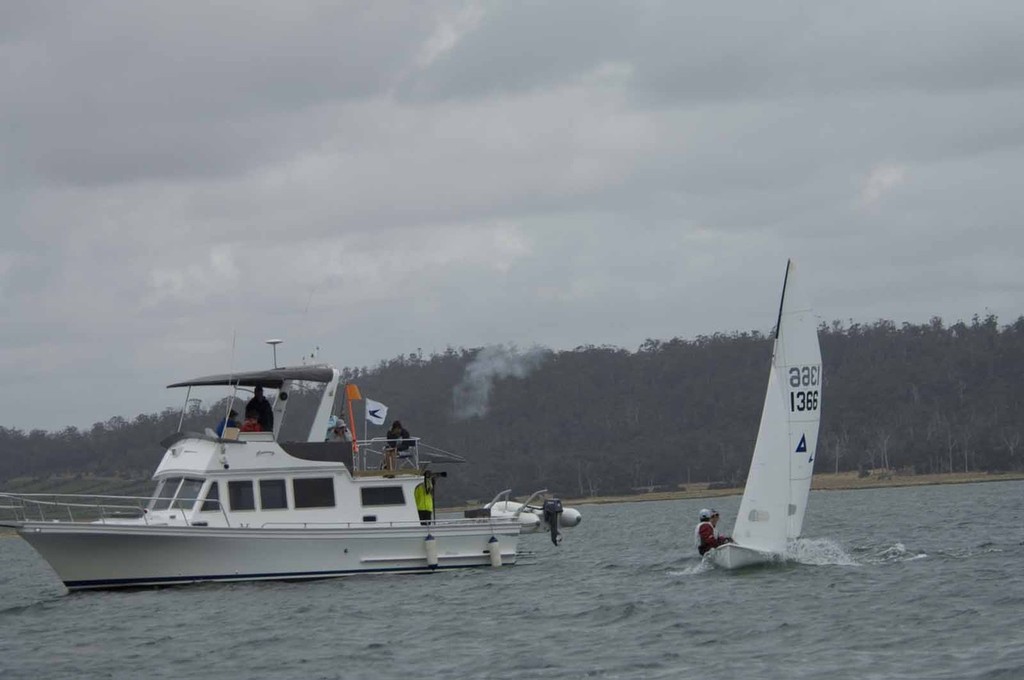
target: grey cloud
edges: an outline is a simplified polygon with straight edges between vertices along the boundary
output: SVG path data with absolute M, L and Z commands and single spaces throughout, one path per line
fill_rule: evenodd
M 625 56 L 633 25 L 638 11 L 627 3 L 608 2 L 602 3 L 572 0 L 558 3 L 538 2 L 489 3 L 479 27 L 469 32 L 448 52 L 423 71 L 403 81 L 398 93 L 415 101 L 484 96 L 492 94 L 526 91 L 568 81 L 591 70 L 602 61 Z
M 50 13 L 32 8 L 21 31 L 11 29 L 1 47 L 10 71 L 0 123 L 17 133 L 9 142 L 8 162 L 30 168 L 40 177 L 63 183 L 93 185 L 158 177 L 207 176 L 239 171 L 259 161 L 272 162 L 293 151 L 298 136 L 288 117 L 329 102 L 351 100 L 386 92 L 432 27 L 430 6 L 369 3 L 354 6 L 246 3 L 244 12 L 236 5 L 186 5 L 170 3 L 71 3 L 51 6 Z M 8 8 L 8 21 L 19 27 L 19 13 Z
M 1009 3 L 730 3 L 252 3 L 239 7 L 138 2 L 102 4 L 32 2 L 1 5 L 0 142 L 0 311 L 0 367 L 8 379 L 0 410 L 12 426 L 83 424 L 176 402 L 161 386 L 186 377 L 270 361 L 263 338 L 283 335 L 282 360 L 292 361 L 320 345 L 323 358 L 344 365 L 370 365 L 401 352 L 512 343 L 560 348 L 606 343 L 635 348 L 645 339 L 770 327 L 783 263 L 794 256 L 813 285 L 813 301 L 824 319 L 954 320 L 989 308 L 1007 321 L 1020 313 L 1022 125 L 1021 9 Z M 52 404 L 55 384 L 68 394 L 104 396 Z
M 666 2 L 624 3 L 611 2 L 507 3 L 490 8 L 482 25 L 407 87 L 410 95 L 440 98 L 480 96 L 521 91 L 577 79 L 606 61 L 622 61 L 634 66 L 633 92 L 650 106 L 734 100 L 775 99 L 797 96 L 908 89 L 933 92 L 1013 86 L 1024 81 L 1024 45 L 1018 38 L 1024 12 L 1017 4 L 993 1 L 966 4 L 955 1 L 875 4 L 856 2 L 824 3 L 766 3 L 752 1 L 721 4 Z

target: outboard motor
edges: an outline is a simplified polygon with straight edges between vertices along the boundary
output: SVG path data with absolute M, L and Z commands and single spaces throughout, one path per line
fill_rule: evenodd
M 561 500 L 557 498 L 552 498 L 544 501 L 542 508 L 544 520 L 550 526 L 551 537 L 552 543 L 556 546 L 560 544 L 562 537 L 558 529 L 560 518 L 563 511 Z

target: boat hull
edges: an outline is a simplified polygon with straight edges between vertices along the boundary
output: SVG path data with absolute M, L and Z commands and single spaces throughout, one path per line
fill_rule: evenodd
M 718 567 L 730 570 L 772 563 L 779 560 L 778 554 L 762 551 L 735 543 L 727 543 L 709 551 L 704 555 L 707 559 Z
M 491 538 L 497 538 L 502 565 L 515 564 L 519 525 L 507 522 L 490 526 L 462 524 L 398 527 L 351 526 L 346 528 L 296 529 L 129 526 L 65 523 L 26 523 L 18 527 L 19 534 L 48 562 L 69 590 L 181 584 L 210 581 L 290 580 L 317 579 L 376 572 L 426 572 L 442 569 L 492 566 Z M 427 535 L 431 536 L 436 547 L 436 565 L 427 549 Z

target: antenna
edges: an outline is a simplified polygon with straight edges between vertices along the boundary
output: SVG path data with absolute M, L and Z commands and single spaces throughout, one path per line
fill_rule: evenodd
M 270 345 L 273 347 L 274 365 L 274 369 L 278 368 L 277 364 L 276 349 L 277 345 L 282 343 L 284 341 L 280 339 L 269 339 L 264 342 Z

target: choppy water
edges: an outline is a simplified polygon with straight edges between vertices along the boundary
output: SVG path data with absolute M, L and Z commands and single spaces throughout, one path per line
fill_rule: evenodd
M 582 507 L 585 521 L 556 549 L 541 535 L 523 537 L 520 547 L 537 554 L 528 564 L 499 570 L 478 570 L 415 576 L 370 576 L 302 583 L 213 584 L 172 588 L 66 594 L 51 571 L 20 538 L 0 538 L 0 678 L 702 678 L 843 678 L 1022 679 L 1024 669 L 1024 481 L 970 485 L 813 493 L 801 544 L 792 561 L 778 566 L 731 573 L 704 567 L 690 546 L 697 510 L 709 501 L 670 501 Z M 735 514 L 739 498 L 715 500 L 726 522 Z

